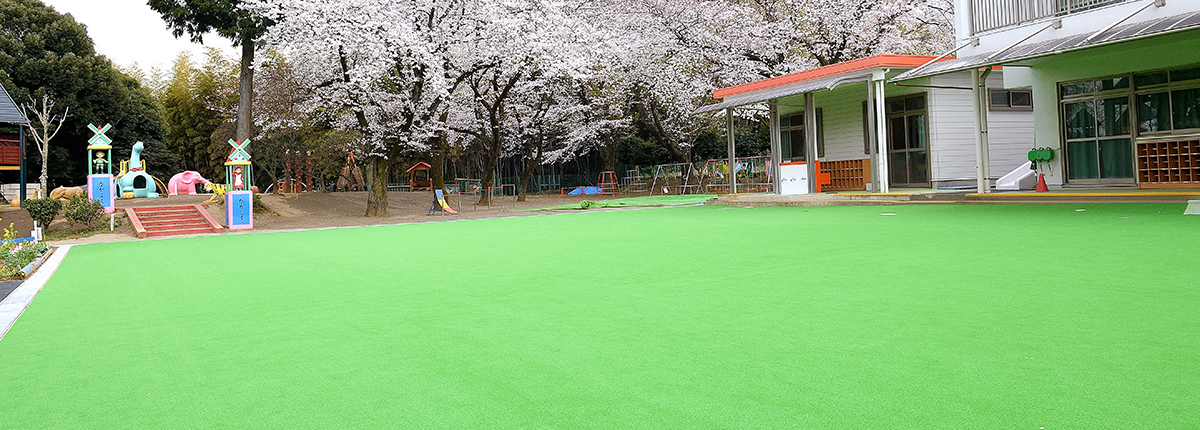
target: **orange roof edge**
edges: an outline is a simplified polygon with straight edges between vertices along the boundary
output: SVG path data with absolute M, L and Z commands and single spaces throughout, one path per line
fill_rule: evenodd
M 431 165 L 427 163 L 423 162 L 418 162 L 404 172 L 410 173 L 416 170 L 427 170 L 431 169 Z
M 868 57 L 829 65 L 729 87 L 718 89 L 713 92 L 713 97 L 719 99 L 783 86 L 877 68 L 901 67 L 906 68 L 913 68 L 918 67 L 937 57 L 931 56 L 902 55 L 888 54 L 880 54 Z M 955 57 L 946 57 L 939 61 L 949 60 Z

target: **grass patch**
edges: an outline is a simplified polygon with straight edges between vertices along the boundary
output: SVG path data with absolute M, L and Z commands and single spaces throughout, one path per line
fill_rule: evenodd
M 108 233 L 122 227 L 126 224 L 127 217 L 122 212 L 118 212 L 115 218 L 113 226 L 113 230 L 110 230 L 108 220 L 103 217 L 92 225 L 64 223 L 55 228 L 47 230 L 43 234 L 43 240 L 66 240 L 84 238 L 104 233 Z
M 1184 216 L 1182 204 L 1111 205 L 819 207 L 802 208 L 706 206 L 295 232 L 214 236 L 76 246 L 0 346 L 3 425 L 14 428 L 1031 428 L 1189 428 L 1200 411 L 1200 297 L 1193 258 L 1200 218 Z M 224 256 L 217 265 L 197 261 L 196 256 Z

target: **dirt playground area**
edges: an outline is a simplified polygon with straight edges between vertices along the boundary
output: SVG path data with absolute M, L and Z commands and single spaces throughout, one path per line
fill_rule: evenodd
M 614 198 L 618 196 L 581 195 L 569 196 L 553 194 L 529 195 L 526 202 L 516 202 L 513 196 L 495 197 L 491 205 L 476 205 L 477 196 L 447 196 L 447 203 L 459 213 L 452 215 L 439 212 L 427 216 L 433 197 L 432 192 L 388 192 L 390 217 L 365 217 L 367 192 L 313 192 L 309 193 L 265 194 L 260 197 L 267 211 L 255 213 L 255 228 L 251 230 L 227 231 L 223 234 L 240 234 L 267 231 L 278 231 L 445 221 L 450 220 L 542 215 L 551 212 L 522 210 L 590 200 L 594 201 Z M 118 225 L 113 231 L 77 239 L 47 240 L 54 245 L 112 242 L 137 239 L 123 212 L 123 208 L 191 205 L 202 204 L 219 223 L 225 220 L 223 205 L 213 202 L 205 203 L 211 195 L 182 195 L 165 198 L 118 200 L 115 220 Z M 33 224 L 27 212 L 21 208 L 4 207 L 0 212 L 0 222 L 6 228 L 11 222 L 19 237 L 29 236 Z M 61 215 L 52 224 L 50 229 L 72 228 Z M 106 216 L 99 223 L 108 224 L 110 218 Z

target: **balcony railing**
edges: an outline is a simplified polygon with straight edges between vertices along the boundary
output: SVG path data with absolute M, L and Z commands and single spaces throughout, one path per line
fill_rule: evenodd
M 972 35 L 995 29 L 1056 16 L 1060 17 L 1101 7 L 1133 0 L 971 0 Z

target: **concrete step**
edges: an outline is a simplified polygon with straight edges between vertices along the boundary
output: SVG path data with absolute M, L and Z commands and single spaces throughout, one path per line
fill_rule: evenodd
M 145 222 L 155 221 L 160 222 L 167 222 L 175 220 L 202 219 L 201 215 L 194 213 L 182 213 L 160 214 L 153 214 L 149 215 L 140 213 L 137 215 Z
M 206 220 L 200 219 L 196 220 L 172 223 L 154 224 L 147 224 L 143 223 L 143 225 L 147 231 L 161 231 L 177 229 L 192 228 L 206 228 L 210 231 L 213 230 L 212 226 L 208 224 Z
M 147 231 L 144 236 L 138 236 L 141 237 L 150 237 L 174 235 L 195 234 L 213 233 L 212 227 L 204 227 L 202 228 L 179 229 L 163 230 L 159 230 Z

